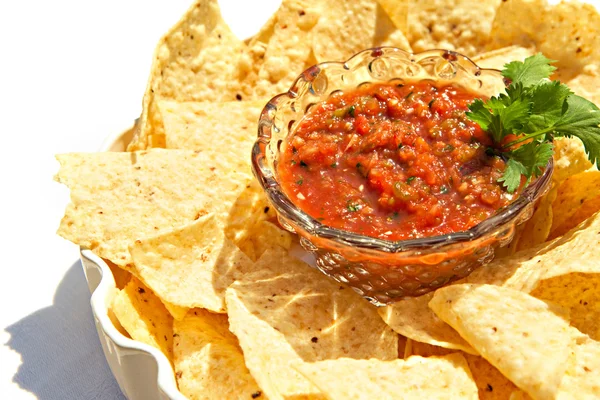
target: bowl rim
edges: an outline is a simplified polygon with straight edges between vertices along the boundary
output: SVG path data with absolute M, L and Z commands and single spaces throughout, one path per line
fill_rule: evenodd
M 92 292 L 90 301 L 92 312 L 103 332 L 116 346 L 151 356 L 157 367 L 157 373 L 156 377 L 157 388 L 161 391 L 169 398 L 173 400 L 184 400 L 187 398 L 178 390 L 174 375 L 174 371 L 165 355 L 159 350 L 149 345 L 125 336 L 117 329 L 108 316 L 108 308 L 106 302 L 110 297 L 111 291 L 118 290 L 112 272 L 104 260 L 97 256 L 90 249 L 80 248 L 80 257 L 92 263 L 97 266 L 101 273 L 101 279 L 96 289 Z M 124 379 L 129 379 L 125 375 Z
M 348 64 L 369 53 L 373 59 L 380 57 L 384 51 L 389 51 L 410 57 L 410 61 L 414 62 L 416 57 L 424 57 L 434 55 L 441 56 L 450 62 L 460 61 L 462 67 L 470 68 L 475 77 L 485 73 L 500 74 L 500 70 L 480 67 L 468 57 L 455 51 L 443 49 L 434 49 L 416 53 L 411 53 L 395 47 L 376 47 L 359 51 L 345 61 L 327 61 L 309 67 L 296 78 L 288 91 L 279 94 L 270 99 L 261 112 L 258 125 L 258 136 L 253 146 L 251 155 L 252 167 L 255 176 L 260 183 L 278 213 L 310 235 L 335 242 L 344 246 L 382 251 L 388 253 L 399 253 L 409 250 L 423 250 L 472 241 L 480 238 L 493 231 L 495 227 L 503 225 L 520 214 L 527 205 L 536 200 L 548 189 L 553 170 L 553 158 L 549 161 L 543 173 L 528 185 L 513 202 L 498 210 L 490 217 L 466 231 L 453 232 L 448 234 L 401 240 L 390 240 L 368 236 L 332 227 L 322 223 L 294 204 L 282 189 L 278 181 L 274 178 L 275 174 L 266 163 L 266 150 L 271 138 L 271 130 L 274 125 L 272 116 L 277 109 L 279 103 L 285 100 L 299 97 L 298 86 L 302 80 L 312 82 L 323 69 L 335 66 L 349 69 Z

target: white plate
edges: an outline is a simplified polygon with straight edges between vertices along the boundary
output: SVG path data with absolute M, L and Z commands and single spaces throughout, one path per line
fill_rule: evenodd
M 91 293 L 91 306 L 100 341 L 108 363 L 124 395 L 130 400 L 183 400 L 187 399 L 178 390 L 171 364 L 162 352 L 153 347 L 126 337 L 116 328 L 109 317 L 109 307 L 112 295 L 117 288 L 113 274 L 107 263 L 89 250 L 81 249 L 80 256 L 85 276 Z M 123 151 L 131 139 L 132 128 L 124 132 L 116 134 L 108 138 L 102 147 L 101 151 Z

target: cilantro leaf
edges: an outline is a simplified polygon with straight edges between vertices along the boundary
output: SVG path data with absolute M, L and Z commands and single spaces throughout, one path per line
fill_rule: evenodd
M 521 162 L 525 167 L 526 171 L 525 175 L 531 177 L 535 177 L 539 176 L 549 161 L 553 154 L 553 145 L 550 143 L 545 143 L 539 144 L 535 142 L 531 142 L 521 146 L 517 150 L 511 151 L 510 157 L 515 160 Z
M 521 98 L 517 98 L 513 100 L 508 96 L 504 95 L 497 97 L 493 97 L 485 103 L 479 99 L 474 101 L 468 108 L 472 111 L 467 113 L 468 117 L 479 124 L 482 129 L 490 132 L 494 141 L 499 142 L 503 137 L 505 131 L 513 132 L 522 128 L 523 124 L 530 112 L 531 105 L 529 101 Z
M 505 65 L 502 74 L 505 78 L 510 79 L 512 83 L 521 83 L 526 88 L 536 84 L 542 80 L 548 78 L 557 68 L 549 64 L 555 61 L 546 58 L 541 52 L 535 55 L 527 58 L 522 62 L 514 61 Z
M 553 148 L 551 142 L 552 138 L 557 136 L 576 137 L 582 140 L 588 157 L 592 163 L 600 166 L 600 109 L 590 101 L 576 95 L 563 83 L 546 80 L 556 68 L 550 65 L 551 61 L 539 53 L 522 61 L 507 63 L 501 74 L 511 82 L 506 90 L 506 94 L 500 94 L 486 101 L 476 100 L 469 107 L 468 117 L 477 123 L 489 133 L 496 146 L 490 150 L 491 154 L 503 155 L 507 160 L 506 170 L 500 180 L 509 192 L 514 192 L 520 185 L 523 175 L 528 181 L 540 175 L 552 156 Z M 507 138 L 510 134 L 516 137 L 507 143 Z
M 540 144 L 535 142 L 531 142 L 521 146 L 508 154 L 509 158 L 506 169 L 502 177 L 499 181 L 504 182 L 504 186 L 506 186 L 509 193 L 513 192 L 519 187 L 521 180 L 521 175 L 528 177 L 528 181 L 540 175 L 552 157 L 553 153 L 553 147 L 551 143 L 544 143 Z
M 481 99 L 477 99 L 468 106 L 470 112 L 465 113 L 470 119 L 479 124 L 481 128 L 486 132 L 492 121 L 492 114 L 489 109 L 485 107 L 484 103 Z
M 509 193 L 513 193 L 519 186 L 521 181 L 521 176 L 526 173 L 526 169 L 524 165 L 520 162 L 514 159 L 509 159 L 506 168 L 502 177 L 497 180 L 503 184 Z
M 518 82 L 515 82 L 511 84 L 511 85 L 507 87 L 506 92 L 508 96 L 508 99 L 514 101 L 519 99 L 523 99 L 527 96 L 528 92 L 524 87 L 522 83 Z
M 572 93 L 570 89 L 565 85 L 557 81 L 552 82 L 543 82 L 533 88 L 531 92 L 532 108 L 531 116 L 528 125 L 528 133 L 534 132 L 551 126 L 561 119 L 565 110 L 565 101 Z
M 503 127 L 504 131 L 514 132 L 520 130 L 523 126 L 523 122 L 526 121 L 530 113 L 531 105 L 529 101 L 522 99 L 516 99 L 511 103 L 499 112 Z
M 571 95 L 566 99 L 567 108 L 561 119 L 553 126 L 554 134 L 560 136 L 573 137 L 577 137 L 582 141 L 589 159 L 592 163 L 600 166 L 600 109 L 591 102 L 577 95 Z

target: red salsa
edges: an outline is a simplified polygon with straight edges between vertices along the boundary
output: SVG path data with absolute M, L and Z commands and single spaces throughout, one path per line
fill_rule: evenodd
M 465 116 L 469 104 L 478 96 L 456 85 L 415 82 L 397 85 L 387 84 L 368 84 L 354 91 L 334 94 L 328 100 L 313 106 L 297 126 L 282 149 L 277 168 L 283 190 L 299 208 L 328 226 L 369 236 L 392 240 L 400 240 L 445 234 L 470 229 L 513 200 L 514 195 L 508 194 L 497 181 L 506 167 L 505 161 L 485 150 L 493 144 L 487 133 Z

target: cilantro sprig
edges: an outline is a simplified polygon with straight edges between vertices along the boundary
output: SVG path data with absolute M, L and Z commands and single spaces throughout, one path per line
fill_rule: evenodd
M 557 69 L 551 65 L 552 61 L 539 53 L 520 62 L 512 62 L 505 65 L 502 74 L 509 83 L 505 93 L 493 97 L 486 101 L 476 100 L 470 104 L 467 116 L 490 134 L 495 144 L 495 151 L 507 160 L 507 168 L 499 180 L 511 194 L 521 185 L 521 177 L 525 176 L 528 182 L 542 173 L 553 154 L 552 140 L 556 137 L 578 137 L 583 143 L 586 152 L 591 162 L 600 166 L 600 109 L 591 102 L 574 94 L 565 84 L 547 79 Z

